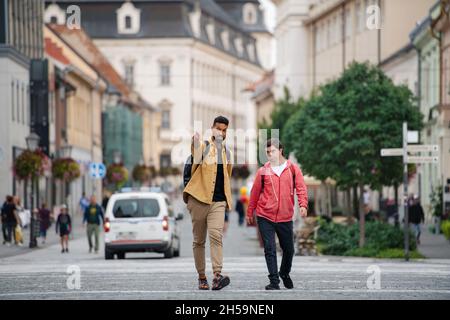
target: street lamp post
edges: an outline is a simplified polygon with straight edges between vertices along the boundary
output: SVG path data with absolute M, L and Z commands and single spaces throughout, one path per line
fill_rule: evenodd
M 72 146 L 66 143 L 64 145 L 60 147 L 59 152 L 59 156 L 62 158 L 67 158 L 71 157 L 72 150 Z M 67 183 L 64 181 L 62 181 L 63 196 L 63 200 L 64 204 L 68 205 L 67 202 Z
M 35 178 L 32 174 L 31 181 L 31 206 L 30 210 L 31 214 L 30 221 L 30 236 L 29 247 L 32 248 L 37 247 L 37 243 L 35 230 L 36 228 L 35 223 L 36 225 L 36 220 L 34 216 L 34 183 Z M 36 133 L 32 132 L 26 137 L 26 142 L 28 150 L 35 152 L 39 145 L 40 138 Z

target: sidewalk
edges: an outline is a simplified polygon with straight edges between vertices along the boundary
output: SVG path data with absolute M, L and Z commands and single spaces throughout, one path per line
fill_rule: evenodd
M 42 238 L 37 238 L 38 244 L 37 248 L 30 249 L 29 247 L 30 231 L 29 227 L 22 229 L 24 239 L 22 248 L 13 244 L 9 247 L 3 244 L 3 234 L 1 234 L 0 251 L 0 259 L 2 258 L 14 256 L 19 255 L 41 249 L 46 248 L 52 245 L 59 244 L 60 240 L 59 234 L 56 234 L 55 229 L 55 223 L 53 223 L 51 227 L 48 229 L 46 242 L 43 246 L 42 242 Z M 69 240 L 77 239 L 85 236 L 85 229 L 82 224 L 82 216 L 79 212 L 73 216 L 71 216 L 72 220 L 72 232 L 70 236 Z
M 421 243 L 418 247 L 418 251 L 423 254 L 426 258 L 439 259 L 450 259 L 450 242 L 445 238 L 443 234 L 438 235 L 430 233 L 428 229 L 428 225 L 424 225 L 422 228 Z

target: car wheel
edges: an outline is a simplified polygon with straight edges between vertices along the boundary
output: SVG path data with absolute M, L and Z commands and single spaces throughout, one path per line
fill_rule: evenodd
M 114 253 L 111 251 L 105 248 L 105 260 L 110 260 L 114 259 Z
M 125 259 L 125 252 L 119 252 L 121 253 L 117 253 L 117 256 L 119 260 Z
M 179 257 L 180 255 L 180 245 L 181 247 L 180 242 L 178 239 L 178 245 L 176 250 L 174 250 L 174 257 Z
M 174 255 L 174 249 L 172 246 L 164 252 L 164 258 L 172 258 Z

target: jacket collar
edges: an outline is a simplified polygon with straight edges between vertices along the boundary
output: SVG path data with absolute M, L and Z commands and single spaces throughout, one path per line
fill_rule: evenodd
M 265 163 L 264 167 L 268 169 L 270 169 L 271 168 L 270 161 L 269 161 Z M 286 164 L 286 168 L 289 168 L 292 164 L 290 160 L 288 158 L 286 161 L 287 166 Z

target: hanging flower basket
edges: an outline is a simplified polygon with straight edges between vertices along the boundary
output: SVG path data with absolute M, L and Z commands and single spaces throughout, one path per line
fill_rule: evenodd
M 13 173 L 16 178 L 20 180 L 25 180 L 34 179 L 38 177 L 44 176 L 46 171 L 50 170 L 51 166 L 51 162 L 49 158 L 45 154 L 42 150 L 39 149 L 35 151 L 26 150 L 21 153 L 15 160 L 13 167 Z
M 150 168 L 145 165 L 141 165 L 137 164 L 133 169 L 132 175 L 133 179 L 134 180 L 139 182 L 142 183 L 146 182 L 150 180 L 151 176 Z
M 112 164 L 108 166 L 106 178 L 108 182 L 115 185 L 117 189 L 120 189 L 128 180 L 128 171 L 123 164 Z
M 52 173 L 54 178 L 67 182 L 71 182 L 80 177 L 81 173 L 80 166 L 74 159 L 70 158 L 61 158 L 59 159 L 55 159 L 52 164 Z
M 177 175 L 181 174 L 181 170 L 177 167 L 163 167 L 165 168 L 161 168 L 159 172 L 159 176 L 164 177 L 172 175 Z

